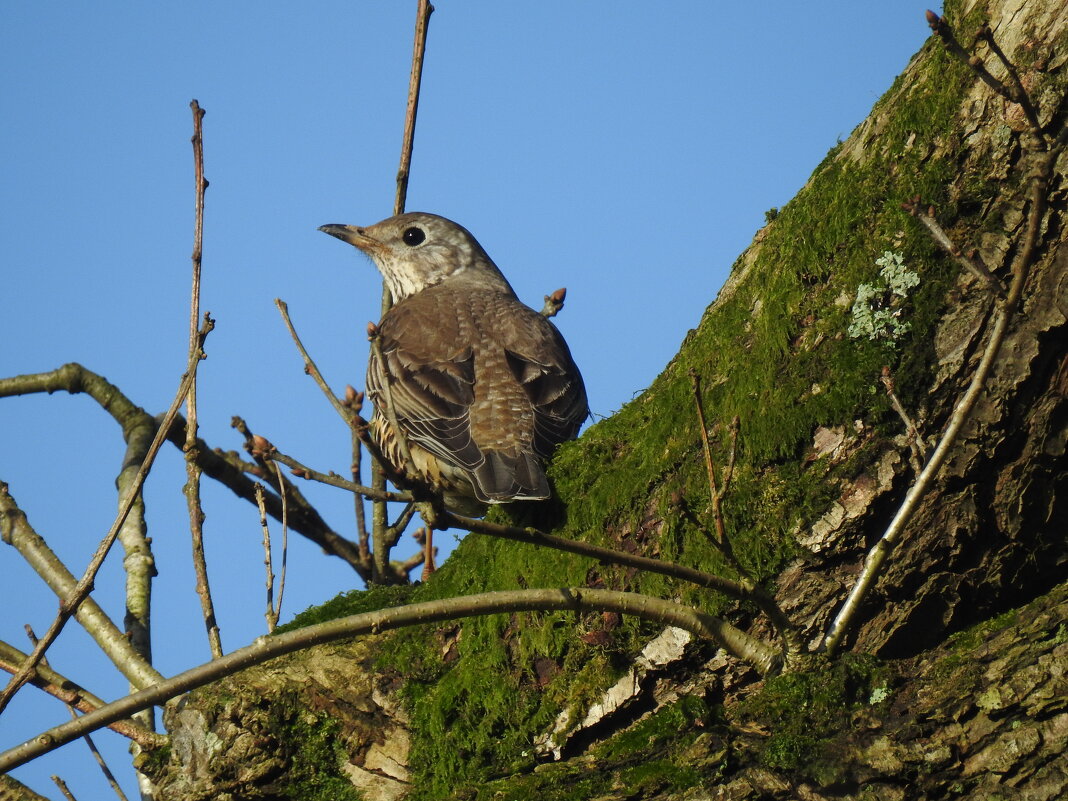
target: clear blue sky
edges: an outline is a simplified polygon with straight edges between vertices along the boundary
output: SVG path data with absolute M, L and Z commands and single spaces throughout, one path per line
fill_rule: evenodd
M 346 471 L 348 434 L 303 370 L 272 301 L 281 296 L 326 377 L 337 388 L 363 385 L 366 322 L 377 318 L 381 284 L 370 263 L 315 228 L 329 222 L 371 223 L 391 214 L 410 58 L 414 1 L 304 3 L 5 3 L 0 11 L 0 83 L 5 111 L 0 218 L 4 257 L 0 333 L 0 376 L 45 371 L 75 360 L 104 375 L 152 414 L 166 410 L 185 365 L 193 210 L 190 99 L 203 105 L 208 190 L 202 303 L 217 320 L 200 373 L 200 432 L 214 447 L 240 448 L 229 418 L 237 413 L 282 449 L 323 470 Z M 557 319 L 586 378 L 594 417 L 610 415 L 651 383 L 712 299 L 771 207 L 784 206 L 835 142 L 848 136 L 928 36 L 921 5 L 899 2 L 510 3 L 440 0 L 432 20 L 408 208 L 444 214 L 472 230 L 530 306 L 561 285 L 569 288 L 567 307 Z M 114 482 L 124 448 L 117 426 L 88 398 L 55 395 L 0 400 L 0 475 L 35 526 L 78 575 L 115 514 Z M 159 574 L 154 588 L 156 664 L 168 675 L 208 659 L 190 568 L 181 455 L 168 447 L 145 490 Z M 226 650 L 242 646 L 264 631 L 262 555 L 256 511 L 208 482 L 205 491 L 209 567 Z M 56 601 L 10 547 L 0 545 L 1 639 L 25 647 L 24 622 L 44 632 Z M 343 564 L 293 536 L 283 618 L 361 583 Z M 83 745 L 74 744 L 14 774 L 47 796 L 59 795 L 47 776 L 59 772 L 80 798 L 103 798 L 109 792 Z M 49 654 L 52 665 L 107 699 L 125 694 L 124 684 L 72 624 Z M 0 748 L 6 748 L 67 717 L 64 707 L 28 687 L 0 720 Z M 312 486 L 308 492 L 335 530 L 351 530 L 351 501 L 340 492 Z M 121 553 L 111 556 L 95 596 L 122 625 Z M 129 792 L 134 790 L 120 737 L 97 734 Z

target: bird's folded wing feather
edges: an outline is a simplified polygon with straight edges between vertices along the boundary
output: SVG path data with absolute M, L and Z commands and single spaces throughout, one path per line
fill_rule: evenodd
M 383 365 L 373 353 L 368 373 L 368 386 L 375 403 L 384 403 L 383 386 L 388 381 L 398 424 L 409 438 L 440 458 L 471 471 L 486 464 L 486 455 L 472 435 L 470 410 L 475 401 L 476 355 L 470 343 L 476 337 L 480 348 L 497 348 L 531 406 L 514 424 L 529 426 L 532 418 L 534 431 L 518 432 L 518 438 L 544 460 L 558 443 L 574 437 L 588 413 L 584 386 L 562 337 L 550 322 L 512 297 L 476 292 L 436 292 L 432 289 L 398 304 L 383 320 L 378 334 Z M 530 459 L 523 459 L 522 469 L 530 471 Z

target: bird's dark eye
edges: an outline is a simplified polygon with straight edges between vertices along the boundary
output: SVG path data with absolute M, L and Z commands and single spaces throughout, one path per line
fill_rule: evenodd
M 413 226 L 404 230 L 402 236 L 403 242 L 410 247 L 414 247 L 424 242 L 426 238 L 426 234 L 421 228 Z

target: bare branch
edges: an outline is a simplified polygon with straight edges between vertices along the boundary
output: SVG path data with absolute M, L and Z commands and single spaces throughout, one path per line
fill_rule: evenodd
M 287 303 L 276 297 L 275 303 L 292 338 L 305 363 L 305 372 L 312 377 L 330 403 L 346 423 L 351 423 L 353 416 L 353 410 L 338 398 L 326 382 L 316 364 L 304 346 L 289 316 Z
M 104 706 L 106 702 L 65 676 L 57 672 L 46 664 L 38 664 L 33 675 L 28 682 L 44 692 L 83 712 L 89 712 Z M 109 728 L 147 748 L 160 746 L 168 742 L 168 738 L 144 727 L 132 720 L 124 719 L 109 724 Z M 4 641 L 0 641 L 0 669 L 13 674 L 29 655 Z
M 109 785 L 116 794 L 120 801 L 127 801 L 127 797 L 122 790 L 106 762 L 96 746 L 89 733 L 83 734 L 83 739 L 101 770 L 105 778 Z M 78 716 L 73 706 L 68 703 L 68 709 L 71 715 L 72 719 L 76 720 Z
M 892 407 L 904 423 L 910 450 L 910 463 L 914 471 L 918 475 L 922 469 L 923 463 L 926 459 L 926 449 L 919 431 L 915 424 L 894 392 L 894 383 L 888 366 L 884 366 L 881 373 L 880 379 L 890 400 Z
M 968 65 L 979 78 L 997 94 L 1008 101 L 1019 104 L 1023 110 L 1034 133 L 1042 140 L 1043 134 L 1035 110 L 1014 69 L 994 41 L 989 29 L 981 30 L 977 38 L 987 41 L 997 56 L 1008 69 L 1013 85 L 1008 87 L 990 73 L 979 56 L 969 54 L 957 41 L 951 27 L 940 17 L 932 11 L 928 10 L 926 16 L 929 25 L 934 33 L 938 35 L 949 52 Z
M 1028 275 L 1037 255 L 1041 226 L 1048 204 L 1050 180 L 1054 164 L 1067 142 L 1062 136 L 1050 149 L 1037 155 L 1031 178 L 1030 206 L 1023 240 L 1012 267 L 1012 281 L 1007 294 L 995 312 L 986 345 L 969 385 L 957 402 L 937 444 L 924 468 L 908 491 L 892 521 L 880 539 L 869 552 L 861 573 L 824 639 L 823 646 L 828 655 L 833 655 L 850 627 L 861 604 L 880 575 L 883 564 L 898 542 L 922 499 L 933 483 L 982 392 L 1020 301 Z
M 67 801 L 77 801 L 76 797 L 72 794 L 63 779 L 62 779 L 57 775 L 51 775 L 50 777 L 57 786 Z
M 277 461 L 291 468 L 295 476 L 341 488 L 362 495 L 371 499 L 389 502 L 411 502 L 413 498 L 412 494 L 407 492 L 378 491 L 370 487 L 354 483 L 342 478 L 333 472 L 325 474 L 308 467 L 297 460 L 271 447 L 269 458 Z
M 211 594 L 203 543 L 203 523 L 205 518 L 200 497 L 201 470 L 197 462 L 195 450 L 197 446 L 197 394 L 196 367 L 205 356 L 198 330 L 200 311 L 200 294 L 203 240 L 204 200 L 208 182 L 204 176 L 203 143 L 203 119 L 205 112 L 194 98 L 191 104 L 194 132 L 191 140 L 194 154 L 195 204 L 194 243 L 192 254 L 192 278 L 191 285 L 189 359 L 192 375 L 186 399 L 186 439 L 183 447 L 187 472 L 187 481 L 183 489 L 187 501 L 192 545 L 192 555 L 196 584 L 210 649 L 213 656 L 222 656 L 221 638 Z M 204 323 L 208 324 L 212 319 L 205 313 Z
M 964 269 L 980 279 L 988 289 L 998 297 L 1004 299 L 1006 295 L 1006 288 L 1002 281 L 992 274 L 980 258 L 977 249 L 965 255 L 942 228 L 934 217 L 934 208 L 930 206 L 925 213 L 918 197 L 902 204 L 902 208 L 918 219 L 928 230 L 935 242 L 957 261 Z
M 76 590 L 78 581 L 37 532 L 31 526 L 24 512 L 19 508 L 6 483 L 0 482 L 0 535 L 4 542 L 14 547 L 60 599 L 72 597 Z M 138 688 L 149 686 L 163 678 L 131 645 L 123 633 L 92 598 L 88 598 L 75 611 L 76 619 L 97 643 L 101 649 L 131 683 Z M 17 676 L 20 671 L 11 671 Z M 39 640 L 34 647 L 41 646 Z
M 417 10 L 414 44 L 404 131 L 397 180 L 394 215 L 403 213 L 405 209 L 408 184 L 410 174 L 417 113 L 420 95 L 421 79 L 426 47 L 429 19 L 435 8 L 426 0 L 419 0 Z M 383 313 L 389 309 L 384 303 Z
M 269 637 L 260 637 L 252 644 L 113 703 L 73 721 L 54 727 L 0 755 L 0 772 L 8 771 L 104 725 L 243 669 L 309 647 L 361 635 L 410 626 L 491 614 L 532 611 L 615 612 L 685 629 L 715 642 L 766 675 L 777 670 L 781 662 L 777 650 L 718 618 L 683 605 L 634 593 L 582 588 L 562 588 L 493 592 L 390 608 L 346 617 Z
M 84 574 L 70 595 L 61 601 L 59 613 L 22 668 L 11 680 L 0 696 L 0 713 L 5 708 L 15 693 L 27 681 L 35 666 L 94 587 L 95 578 L 129 513 L 141 488 L 169 428 L 178 414 L 179 409 L 191 382 L 195 366 L 191 363 L 184 374 L 177 393 L 165 417 L 133 482 L 117 518 L 95 552 Z M 211 330 L 206 328 L 204 336 Z

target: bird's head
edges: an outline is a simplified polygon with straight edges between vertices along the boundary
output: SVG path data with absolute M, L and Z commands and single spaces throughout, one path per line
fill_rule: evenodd
M 484 286 L 494 286 L 511 293 L 511 287 L 474 237 L 464 227 L 441 216 L 420 212 L 414 212 L 391 217 L 368 227 L 334 224 L 321 226 L 319 230 L 353 245 L 371 258 L 380 272 L 395 301 L 400 301 L 429 287 L 458 276 L 476 280 Z

